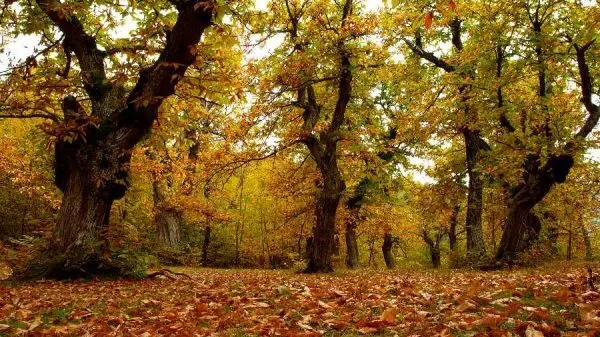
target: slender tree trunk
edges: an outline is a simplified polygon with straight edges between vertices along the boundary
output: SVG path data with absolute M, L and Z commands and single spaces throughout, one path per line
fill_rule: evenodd
M 581 227 L 582 234 L 585 248 L 585 258 L 588 262 L 589 261 L 593 260 L 593 249 L 591 240 L 589 232 L 585 226 L 586 225 L 582 224 Z
M 573 233 L 571 229 L 572 228 L 569 228 L 568 232 L 568 236 L 567 253 L 567 259 L 569 262 L 572 258 L 572 249 Z
M 387 231 L 384 235 L 383 245 L 382 246 L 382 250 L 386 266 L 388 269 L 392 269 L 396 267 L 396 262 L 395 257 L 393 253 L 393 247 L 396 241 L 391 232 Z
M 346 266 L 352 269 L 359 267 L 359 256 L 357 240 L 356 233 L 356 220 L 353 218 L 347 220 L 345 233 L 346 251 Z
M 455 207 L 451 216 L 450 221 L 449 232 L 448 230 L 449 242 L 450 250 L 455 253 L 457 239 L 456 228 L 458 224 L 458 214 L 460 210 L 460 206 L 455 206 Z
M 375 241 L 377 241 L 373 238 L 369 239 L 369 258 L 368 265 L 371 266 L 372 264 L 376 266 L 374 257 L 375 253 Z
M 441 254 L 439 245 L 435 245 L 433 246 L 429 246 L 431 258 L 431 260 L 433 267 L 437 269 L 438 268 L 441 266 Z
M 204 266 L 208 266 L 209 264 L 208 251 L 210 243 L 211 237 L 211 226 L 207 223 L 204 229 L 204 237 L 202 249 L 202 265 Z

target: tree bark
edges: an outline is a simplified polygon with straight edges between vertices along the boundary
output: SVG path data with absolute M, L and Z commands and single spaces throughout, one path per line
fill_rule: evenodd
M 382 248 L 385 264 L 388 269 L 392 269 L 396 267 L 396 262 L 395 257 L 393 253 L 393 248 L 397 240 L 396 239 L 391 232 L 387 231 L 384 235 L 384 238 Z
M 359 254 L 356 233 L 356 224 L 355 219 L 349 219 L 346 225 L 345 235 L 346 247 L 346 267 L 353 269 L 359 267 Z
M 325 181 L 322 189 L 318 192 L 316 208 L 316 225 L 313 230 L 313 242 L 311 254 L 305 271 L 308 273 L 325 272 L 329 272 L 333 271 L 331 260 L 333 252 L 337 208 L 345 187 L 335 159 L 328 161 L 331 166 L 321 171 Z
M 456 249 L 457 238 L 456 229 L 458 222 L 458 214 L 460 210 L 460 206 L 455 206 L 452 215 L 450 219 L 450 225 L 448 233 L 449 239 L 449 246 L 451 251 L 454 252 Z
M 314 128 L 321 115 L 322 106 L 318 104 L 316 93 L 311 83 L 303 84 L 297 91 L 297 101 L 292 104 L 303 109 L 302 118 L 302 133 L 299 140 L 307 147 L 320 172 L 321 180 L 317 189 L 315 214 L 316 218 L 316 224 L 313 230 L 312 246 L 305 273 L 333 272 L 331 257 L 333 251 L 337 208 L 346 186 L 337 164 L 337 144 L 341 140 L 340 129 L 344 123 L 346 110 L 351 98 L 353 77 L 349 51 L 345 48 L 345 39 L 340 39 L 336 46 L 339 53 L 340 69 L 337 90 L 337 98 L 330 121 L 326 128 L 318 133 Z M 289 33 L 294 40 L 298 39 L 298 26 L 300 13 L 294 13 L 288 2 L 286 2 L 291 28 Z M 344 28 L 348 17 L 352 14 L 353 0 L 345 0 L 341 20 L 341 28 Z M 304 46 L 297 43 L 294 47 L 294 52 L 300 53 L 304 52 Z
M 157 230 L 160 243 L 169 248 L 176 248 L 179 246 L 181 237 L 181 229 L 183 221 L 183 214 L 181 211 L 169 204 L 164 188 L 156 175 L 153 176 L 153 188 L 154 210 L 155 214 L 154 219 L 154 224 Z
M 586 225 L 582 224 L 581 227 L 582 234 L 585 248 L 585 258 L 588 262 L 589 261 L 593 260 L 593 249 L 591 240 L 589 232 L 585 226 Z
M 427 229 L 423 229 L 421 235 L 423 239 L 427 245 L 430 253 L 430 257 L 433 268 L 439 268 L 441 265 L 441 253 L 440 244 L 444 234 L 438 230 L 434 238 L 431 237 L 428 232 Z
M 562 148 L 562 154 L 552 154 L 544 165 L 540 164 L 539 154 L 529 154 L 524 161 L 524 171 L 522 183 L 516 187 L 508 201 L 508 212 L 501 241 L 496 254 L 496 266 L 500 266 L 506 263 L 514 263 L 517 254 L 524 245 L 526 229 L 528 223 L 535 224 L 529 213 L 547 194 L 553 185 L 563 183 L 566 179 L 574 162 L 574 155 L 581 151 L 579 144 L 590 134 L 600 119 L 600 108 L 592 101 L 593 81 L 586 59 L 585 53 L 596 40 L 592 40 L 583 46 L 573 43 L 575 49 L 580 80 L 579 84 L 581 91 L 581 100 L 588 114 L 582 127 L 578 130 L 573 139 Z M 545 75 L 540 71 L 539 82 L 539 96 L 546 95 Z M 572 43 L 571 37 L 566 38 Z M 536 16 L 536 22 L 540 22 Z
M 210 243 L 211 237 L 211 229 L 210 225 L 207 224 L 204 229 L 204 238 L 202 248 L 202 265 L 204 266 L 208 266 L 209 264 L 208 251 Z
M 441 266 L 441 254 L 439 246 L 431 246 L 429 247 L 430 251 L 430 254 L 431 258 L 432 266 L 437 269 L 438 268 Z
M 467 256 L 476 261 L 484 257 L 486 253 L 482 225 L 483 182 L 481 178 L 481 174 L 478 170 L 478 164 L 483 150 L 489 150 L 489 146 L 482 140 L 476 124 L 478 120 L 478 112 L 469 102 L 472 86 L 468 84 L 462 84 L 458 87 L 465 123 L 460 127 L 465 144 L 466 163 L 469 180 L 466 216 Z M 466 79 L 472 80 L 476 75 L 474 71 L 467 71 L 457 70 L 457 66 L 453 65 L 438 57 L 434 53 L 428 52 L 423 48 L 421 36 L 417 35 L 414 43 L 407 40 L 404 40 L 412 51 L 421 58 L 429 62 L 448 73 L 458 72 Z M 457 17 L 450 22 L 451 40 L 453 47 L 459 52 L 463 52 L 462 31 L 462 21 Z
M 469 177 L 466 220 L 467 254 L 469 258 L 476 261 L 485 256 L 485 245 L 483 237 L 482 219 L 483 199 L 483 183 L 481 178 L 481 174 L 478 170 L 478 163 L 480 159 L 480 146 L 481 140 L 478 132 L 470 130 L 466 126 L 463 134 L 466 146 L 466 156 L 468 177 Z
M 93 273 L 102 266 L 108 268 L 110 261 L 103 261 L 101 249 L 104 238 L 102 234 L 108 227 L 110 211 L 113 201 L 122 198 L 127 188 L 132 148 L 148 133 L 158 114 L 158 109 L 165 98 L 173 94 L 176 86 L 188 68 L 196 59 L 195 49 L 205 29 L 212 24 L 214 5 L 209 1 L 175 1 L 178 13 L 177 20 L 166 41 L 166 45 L 155 63 L 141 71 L 135 87 L 127 94 L 125 87 L 113 83 L 107 76 L 104 63 L 107 53 L 98 48 L 95 37 L 89 35 L 79 18 L 58 0 L 36 0 L 37 4 L 42 11 L 64 35 L 64 44 L 78 59 L 84 89 L 90 101 L 91 113 L 87 114 L 74 97 L 68 95 L 63 101 L 63 110 L 65 117 L 65 126 L 74 130 L 86 130 L 73 139 L 57 139 L 55 146 L 55 177 L 57 186 L 63 193 L 63 200 L 55 232 L 56 245 L 48 248 L 41 258 L 33 262 L 19 277 L 41 277 L 46 276 L 67 277 Z M 178 67 L 165 66 L 178 63 Z
M 508 201 L 508 211 L 500 244 L 495 258 L 497 262 L 512 264 L 516 262 L 517 254 L 528 248 L 541 229 L 540 221 L 532 212 L 533 207 L 545 197 L 555 183 L 560 183 L 564 182 L 573 164 L 573 158 L 569 155 L 552 156 L 544 166 L 540 167 L 539 156 L 531 154 L 525 164 L 524 183 L 517 187 Z

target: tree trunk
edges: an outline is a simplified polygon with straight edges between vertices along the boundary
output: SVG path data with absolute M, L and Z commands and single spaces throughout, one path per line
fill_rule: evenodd
M 346 266 L 352 269 L 359 267 L 359 256 L 357 240 L 356 233 L 356 220 L 353 218 L 347 220 L 345 233 L 346 249 Z
M 452 215 L 450 219 L 450 225 L 448 233 L 450 250 L 453 252 L 457 249 L 456 245 L 457 239 L 456 229 L 458 222 L 458 214 L 460 210 L 460 206 L 455 206 Z
M 439 245 L 435 245 L 433 246 L 429 246 L 431 258 L 431 260 L 433 267 L 437 269 L 438 268 L 441 266 L 441 254 Z
M 396 264 L 395 257 L 392 250 L 396 240 L 395 239 L 392 233 L 388 231 L 384 234 L 384 238 L 382 248 L 382 250 L 386 266 L 389 270 L 395 268 Z
M 374 258 L 375 252 L 375 241 L 377 241 L 373 238 L 370 238 L 368 243 L 369 245 L 369 256 L 368 265 L 371 266 L 373 266 L 372 265 L 376 267 L 376 262 Z
M 207 266 L 209 265 L 208 252 L 211 236 L 211 229 L 210 225 L 207 224 L 204 229 L 204 237 L 202 249 L 202 264 L 203 266 Z
M 155 211 L 154 224 L 157 230 L 160 243 L 169 248 L 175 248 L 179 246 L 181 237 L 181 229 L 183 221 L 183 215 L 181 211 L 170 205 L 157 176 L 154 176 L 153 187 L 154 211 Z
M 328 272 L 334 271 L 331 262 L 334 247 L 335 226 L 337 209 L 345 185 L 335 166 L 336 173 L 331 176 L 324 179 L 326 181 L 323 188 L 318 193 L 316 207 L 316 225 L 313 230 L 313 244 L 311 253 L 305 272 L 309 273 Z
M 55 242 L 19 276 L 26 277 L 54 276 L 68 277 L 91 273 L 100 268 L 116 269 L 109 266 L 111 261 L 102 258 L 103 233 L 108 227 L 110 211 L 113 201 L 122 198 L 127 188 L 131 150 L 148 133 L 157 117 L 159 108 L 164 100 L 173 94 L 176 86 L 188 68 L 196 59 L 196 47 L 205 29 L 212 24 L 214 6 L 198 6 L 206 3 L 199 1 L 188 1 L 177 4 L 177 18 L 160 54 L 154 63 L 140 71 L 137 81 L 130 92 L 107 76 L 105 65 L 106 51 L 100 49 L 94 36 L 88 34 L 84 24 L 71 9 L 64 7 L 59 0 L 36 0 L 38 7 L 62 34 L 65 49 L 76 56 L 81 73 L 80 78 L 92 111 L 86 112 L 74 96 L 65 96 L 62 106 L 64 117 L 63 126 L 69 129 L 70 139 L 59 136 L 55 144 L 55 177 L 57 186 L 63 193 L 63 200 L 55 232 Z M 177 64 L 179 67 L 165 67 L 164 64 Z
M 567 255 L 567 259 L 569 262 L 572 258 L 572 249 L 573 233 L 571 229 L 569 229 L 568 232 L 568 236 Z
M 582 234 L 584 242 L 585 250 L 585 258 L 588 262 L 589 261 L 593 260 L 593 249 L 591 240 L 589 232 L 583 223 L 581 226 Z
M 539 156 L 530 154 L 526 160 L 524 166 L 525 170 L 523 178 L 524 182 L 516 188 L 508 202 L 508 211 L 500 244 L 495 258 L 498 263 L 506 263 L 511 264 L 516 262 L 517 254 L 528 248 L 535 239 L 541 228 L 540 220 L 532 213 L 532 209 L 545 197 L 555 183 L 560 183 L 564 182 L 573 164 L 573 158 L 568 155 L 552 156 L 544 166 L 540 167 Z
M 113 201 L 123 196 L 126 187 L 117 180 L 128 175 L 124 164 L 130 160 L 130 152 L 124 151 L 118 156 L 115 149 L 109 148 L 103 151 L 92 145 L 79 140 L 68 143 L 58 140 L 55 149 L 56 154 L 55 178 L 57 186 L 63 191 L 62 204 L 55 230 L 54 243 L 40 256 L 26 266 L 24 270 L 18 272 L 18 277 L 27 278 L 50 277 L 63 278 L 84 276 L 88 274 L 111 272 L 116 271 L 110 265 L 109 261 L 102 261 L 103 251 L 107 248 L 105 243 L 111 208 Z M 93 139 L 95 133 L 91 129 L 87 134 Z M 98 181 L 103 176 L 108 178 Z
M 181 230 L 180 230 L 183 219 L 181 212 L 175 210 L 169 209 L 171 210 L 161 210 L 156 215 L 154 220 L 157 227 L 160 240 L 162 244 L 168 247 L 172 248 L 176 248 L 179 246 L 181 237 Z
M 469 258 L 476 261 L 485 256 L 485 245 L 483 237 L 482 220 L 483 190 L 483 183 L 481 178 L 481 174 L 478 170 L 477 166 L 480 159 L 480 146 L 481 141 L 478 132 L 472 131 L 465 127 L 463 133 L 466 146 L 466 156 L 468 176 L 469 177 L 466 219 L 467 254 Z
M 87 272 L 94 273 L 99 266 L 98 252 L 105 248 L 103 235 L 108 229 L 110 210 L 113 202 L 112 198 L 106 198 L 92 188 L 85 172 L 71 172 L 65 186 L 63 198 L 55 233 L 59 241 L 55 248 L 55 264 L 45 271 L 43 276 L 60 278 L 80 275 Z

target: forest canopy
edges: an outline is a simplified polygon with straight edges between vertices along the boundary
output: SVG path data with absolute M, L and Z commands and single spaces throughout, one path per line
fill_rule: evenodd
M 516 0 L 355 1 L 305 0 L 240 1 L 218 0 L 98 0 L 94 1 L 12 0 L 3 2 L 0 14 L 0 263 L 8 264 L 16 278 L 70 278 L 93 275 L 145 276 L 148 268 L 166 265 L 292 269 L 314 274 L 347 268 L 470 267 L 488 269 L 566 259 L 595 260 L 600 237 L 600 148 L 599 143 L 600 9 L 596 1 Z

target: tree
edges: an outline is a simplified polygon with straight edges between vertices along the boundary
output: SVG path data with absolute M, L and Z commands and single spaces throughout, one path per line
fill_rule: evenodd
M 60 31 L 67 64 L 64 73 L 65 77 L 69 76 L 72 54 L 76 57 L 80 71 L 78 75 L 86 96 L 85 106 L 72 94 L 65 95 L 62 104 L 64 129 L 77 130 L 75 136 L 58 136 L 55 145 L 55 179 L 57 187 L 63 192 L 62 204 L 55 232 L 56 243 L 49 248 L 45 260 L 34 263 L 28 272 L 29 276 L 40 276 L 69 277 L 82 272 L 93 273 L 106 267 L 101 261 L 102 232 L 106 230 L 112 202 L 124 196 L 127 189 L 131 151 L 137 143 L 146 136 L 157 117 L 161 104 L 172 94 L 188 68 L 195 62 L 198 53 L 197 46 L 205 29 L 212 25 L 217 5 L 210 1 L 169 1 L 176 9 L 176 20 L 169 32 L 155 62 L 139 71 L 138 79 L 132 87 L 107 71 L 108 56 L 123 50 L 122 46 L 100 47 L 97 37 L 88 32 L 93 29 L 85 26 L 93 14 L 89 9 L 53 0 L 38 0 L 36 6 L 23 2 L 28 14 L 42 12 L 45 18 L 36 15 L 35 19 L 50 23 Z
M 478 107 L 472 103 L 473 89 L 471 83 L 476 75 L 475 66 L 470 63 L 470 59 L 462 56 L 466 53 L 463 41 L 463 22 L 453 5 L 443 14 L 451 17 L 448 22 L 451 42 L 457 57 L 450 61 L 445 60 L 426 50 L 423 44 L 422 28 L 416 29 L 414 42 L 405 38 L 404 42 L 415 55 L 447 73 L 458 76 L 459 83 L 457 87 L 458 99 L 458 105 L 462 115 L 457 123 L 457 129 L 462 134 L 465 148 L 466 162 L 468 177 L 468 190 L 466 211 L 467 255 L 476 260 L 481 259 L 486 253 L 483 235 L 482 219 L 483 201 L 483 182 L 479 166 L 482 151 L 489 150 L 489 146 L 481 139 L 481 130 L 478 124 L 479 116 Z M 429 29 L 435 12 L 431 11 L 426 16 L 425 28 Z
M 365 72 L 365 58 L 372 44 L 361 38 L 373 31 L 374 23 L 371 17 L 361 17 L 355 13 L 357 6 L 350 0 L 340 3 L 325 1 L 275 1 L 270 4 L 270 16 L 263 19 L 261 23 L 270 22 L 269 26 L 256 28 L 268 36 L 283 32 L 287 38 L 268 61 L 276 62 L 266 66 L 269 70 L 265 79 L 267 89 L 259 103 L 270 114 L 273 100 L 279 102 L 281 126 L 293 126 L 282 133 L 284 148 L 299 143 L 305 146 L 320 175 L 316 182 L 315 211 L 316 224 L 313 233 L 311 252 L 308 261 L 307 272 L 332 272 L 331 257 L 333 253 L 337 210 L 346 186 L 340 167 L 339 156 L 339 145 L 345 138 L 345 121 L 353 93 L 353 85 L 356 74 Z
M 581 23 L 576 15 L 585 15 L 586 9 L 573 4 L 561 4 L 550 2 L 537 1 L 536 5 L 529 2 L 525 9 L 531 26 L 530 35 L 534 43 L 534 56 L 537 63 L 537 107 L 541 112 L 542 120 L 539 127 L 534 127 L 529 131 L 523 130 L 526 136 L 534 138 L 542 134 L 544 143 L 526 155 L 522 163 L 522 179 L 511 190 L 503 234 L 495 258 L 497 263 L 514 263 L 518 253 L 524 250 L 531 235 L 530 224 L 540 223 L 533 220 L 532 209 L 544 199 L 554 185 L 564 183 L 577 158 L 585 150 L 584 141 L 598 123 L 600 117 L 599 106 L 593 102 L 592 96 L 594 91 L 593 72 L 589 66 L 596 64 L 597 58 L 587 56 L 598 54 L 594 39 L 589 37 L 594 28 Z M 548 49 L 552 46 L 562 46 L 558 41 L 561 35 L 566 36 L 567 48 L 564 56 L 568 57 L 570 50 L 574 51 L 576 70 L 579 76 L 574 78 L 578 83 L 581 95 L 581 101 L 587 113 L 582 123 L 572 136 L 558 137 L 565 134 L 561 129 L 565 127 L 559 124 L 561 119 L 551 120 L 553 103 L 547 96 L 559 96 L 552 84 L 560 85 L 560 76 L 570 77 L 563 72 L 556 75 L 554 79 L 548 80 L 549 60 L 555 57 Z M 557 21 L 556 13 L 567 12 L 573 15 L 566 21 Z M 572 30 L 578 34 L 577 39 L 571 37 Z M 541 151 L 542 147 L 548 152 L 544 157 Z M 515 130 L 515 126 L 506 126 L 510 130 Z M 526 123 L 528 119 L 522 118 L 521 122 Z M 556 128 L 559 132 L 551 129 Z M 555 145 L 560 142 L 560 146 Z

